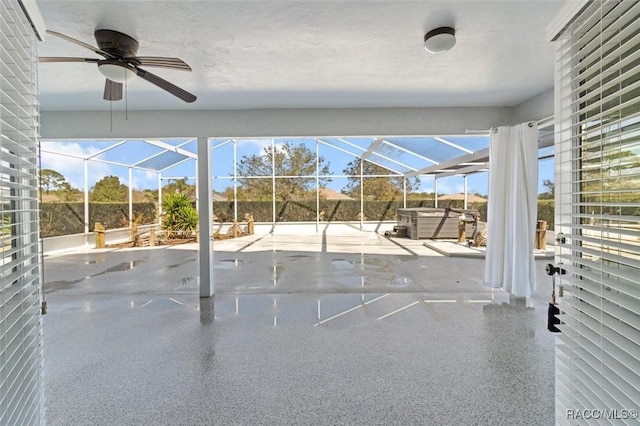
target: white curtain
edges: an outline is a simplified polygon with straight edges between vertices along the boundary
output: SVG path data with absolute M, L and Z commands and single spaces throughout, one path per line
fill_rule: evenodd
M 516 297 L 529 297 L 535 289 L 535 265 L 533 253 L 537 218 L 537 177 L 538 161 L 537 124 L 525 123 L 515 126 L 492 129 L 490 145 L 490 161 L 487 230 L 488 228 L 484 284 L 493 287 L 501 287 Z

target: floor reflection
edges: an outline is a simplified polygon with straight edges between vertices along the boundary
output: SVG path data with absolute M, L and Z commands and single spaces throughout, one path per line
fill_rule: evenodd
M 415 321 L 421 316 L 431 319 L 438 318 L 438 310 L 463 309 L 478 310 L 508 300 L 508 296 L 495 292 L 458 295 L 455 298 L 446 298 L 452 295 L 438 295 L 435 299 L 433 295 L 405 293 L 364 293 L 328 294 L 314 297 L 310 295 L 289 295 L 285 294 L 269 295 L 260 294 L 252 295 L 216 295 L 216 319 L 223 321 L 227 319 L 240 319 L 248 323 L 254 322 L 276 326 L 293 325 L 302 326 L 350 326 L 374 320 L 386 320 L 396 316 L 403 320 L 409 318 Z

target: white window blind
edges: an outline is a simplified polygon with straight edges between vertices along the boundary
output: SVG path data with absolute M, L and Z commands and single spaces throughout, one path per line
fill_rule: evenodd
M 597 0 L 590 3 L 569 25 L 556 47 L 556 231 L 564 235 L 567 241 L 556 248 L 556 260 L 562 263 L 568 272 L 559 279 L 566 295 L 560 300 L 563 322 L 556 346 L 556 420 L 560 424 L 638 424 L 630 410 L 637 410 L 640 399 L 640 96 L 640 1 Z
M 37 164 L 38 115 L 37 103 L 36 36 L 19 2 L 2 0 L 0 6 L 0 230 L 0 425 L 31 425 L 43 423 L 43 397 L 41 372 L 42 354 L 40 303 L 40 262 L 38 241 Z

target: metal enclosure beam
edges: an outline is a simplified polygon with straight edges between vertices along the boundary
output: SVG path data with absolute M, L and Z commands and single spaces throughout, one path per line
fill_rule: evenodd
M 468 154 L 448 160 L 439 164 L 423 168 L 418 170 L 414 172 L 410 172 L 405 174 L 406 177 L 413 177 L 418 175 L 434 173 L 440 170 L 445 170 L 449 168 L 454 167 L 462 163 L 476 162 L 482 159 L 489 157 L 489 147 L 481 150 L 477 151 L 472 154 Z
M 384 140 L 385 139 L 380 138 L 376 138 L 372 143 L 365 153 L 360 156 L 363 160 L 367 158 L 369 156 L 377 149 L 378 149 Z
M 158 140 L 153 140 L 145 139 L 144 142 L 151 145 L 164 149 L 170 152 L 174 152 L 189 158 L 196 159 L 199 157 L 191 152 L 180 147 L 174 146 L 165 142 Z
M 489 167 L 489 162 L 481 163 L 453 170 L 449 172 L 437 173 L 438 178 L 442 178 L 459 175 L 466 175 L 474 173 L 482 172 L 483 171 L 487 171 Z

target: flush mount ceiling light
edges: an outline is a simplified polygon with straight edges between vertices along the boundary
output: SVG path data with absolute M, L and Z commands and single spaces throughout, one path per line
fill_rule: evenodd
M 450 27 L 440 27 L 435 29 L 434 29 L 425 34 L 424 39 L 424 49 L 428 52 L 434 54 L 440 54 L 448 51 L 456 44 L 455 29 Z
M 98 62 L 98 68 L 101 73 L 108 79 L 114 82 L 119 83 L 130 82 L 135 78 L 137 74 L 136 69 L 116 60 L 105 60 Z

